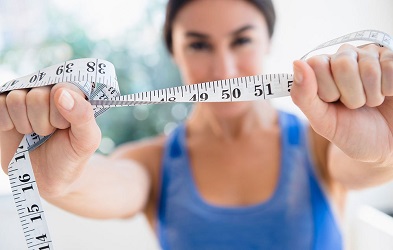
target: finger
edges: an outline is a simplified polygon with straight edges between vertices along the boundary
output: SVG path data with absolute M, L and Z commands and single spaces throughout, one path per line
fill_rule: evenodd
M 49 120 L 50 118 L 50 122 L 55 128 L 64 129 L 68 128 L 70 127 L 70 123 L 62 116 L 55 104 L 54 97 L 54 95 L 58 89 L 62 88 L 66 88 L 72 90 L 76 92 L 82 96 L 84 96 L 83 92 L 77 87 L 75 85 L 68 83 L 57 83 L 52 89 L 50 97 L 50 115 Z
M 6 174 L 8 170 L 8 166 L 18 147 L 23 137 L 22 133 L 21 135 L 15 128 L 5 132 L 0 132 L 0 136 L 1 140 L 0 141 L 1 155 L 0 160 L 1 158 L 1 166 Z
M 51 124 L 49 120 L 50 104 L 49 105 L 51 87 L 49 85 L 45 87 L 33 88 L 28 92 L 26 97 L 27 111 L 28 117 L 33 130 L 33 131 L 39 135 L 44 136 L 51 134 L 55 129 Z
M 384 96 L 382 95 L 381 76 L 381 69 L 379 59 L 379 54 L 378 47 L 374 45 L 370 45 L 358 50 L 358 58 L 359 70 L 363 87 L 366 97 L 366 105 L 370 107 L 374 107 L 378 106 L 384 102 Z
M 8 112 L 6 102 L 6 94 L 2 94 L 1 96 L 0 94 L 0 131 L 8 131 L 14 128 L 14 126 Z
M 330 68 L 330 57 L 326 55 L 321 55 L 319 56 L 315 56 L 307 60 L 307 62 L 311 67 L 315 73 L 318 84 L 318 95 L 320 99 L 326 102 L 334 102 L 340 99 L 340 93 L 334 81 Z
M 330 115 L 329 104 L 320 99 L 317 92 L 318 88 L 317 80 L 312 68 L 304 61 L 294 61 L 294 83 L 291 89 L 291 97 L 293 101 L 307 117 L 311 125 L 316 132 L 327 138 L 332 138 L 334 134 L 335 129 L 332 120 L 326 118 Z
M 66 88 L 60 88 L 55 92 L 54 97 L 55 103 L 61 115 L 71 124 L 70 131 L 70 139 L 77 154 L 88 154 L 94 152 L 98 147 L 100 142 L 101 134 L 97 124 L 95 121 L 93 110 L 89 102 L 77 92 Z
M 358 55 L 355 48 L 350 45 L 342 45 L 336 54 L 332 55 L 331 60 L 331 67 L 334 80 L 338 89 L 340 93 L 340 101 L 347 107 L 351 109 L 355 109 L 363 106 L 366 102 L 366 95 L 365 95 L 359 72 L 358 63 L 357 59 Z
M 388 49 L 383 49 L 380 55 L 380 60 L 382 75 L 382 94 L 385 96 L 393 96 L 393 51 L 392 51 Z
M 28 90 L 24 89 L 22 90 L 14 90 L 8 93 L 7 97 L 6 98 L 6 103 L 9 115 L 17 131 L 22 134 L 29 134 L 33 132 L 32 128 L 28 119 L 27 113 L 26 102 L 26 97 Z

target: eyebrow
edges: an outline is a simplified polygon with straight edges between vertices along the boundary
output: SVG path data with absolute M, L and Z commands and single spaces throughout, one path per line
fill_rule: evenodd
M 186 32 L 186 37 L 190 37 L 204 39 L 209 39 L 209 35 L 207 34 L 202 33 L 194 31 L 190 31 Z M 230 36 L 235 36 L 247 30 L 248 30 L 256 28 L 252 25 L 246 25 L 234 31 L 229 33 Z

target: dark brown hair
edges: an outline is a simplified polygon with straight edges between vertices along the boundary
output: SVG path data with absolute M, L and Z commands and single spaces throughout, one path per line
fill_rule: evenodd
M 172 30 L 173 22 L 180 9 L 193 0 L 169 0 L 167 4 L 165 21 L 164 28 L 164 38 L 167 49 L 171 53 L 173 52 L 172 47 Z M 264 16 L 266 20 L 268 28 L 269 36 L 272 37 L 274 29 L 276 18 L 275 12 L 273 4 L 271 0 L 245 0 L 252 4 L 260 10 Z

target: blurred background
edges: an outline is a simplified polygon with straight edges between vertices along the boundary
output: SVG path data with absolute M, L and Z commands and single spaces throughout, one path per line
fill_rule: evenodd
M 139 92 L 180 85 L 181 81 L 179 74 L 164 46 L 162 38 L 162 30 L 166 0 L 122 0 L 110 1 L 66 0 L 39 0 L 35 1 L 21 0 L 0 0 L 0 84 L 17 77 L 23 76 L 45 67 L 71 59 L 86 57 L 98 57 L 112 62 L 115 66 L 122 94 Z M 300 0 L 294 1 L 274 0 L 278 18 L 271 51 L 265 62 L 265 73 L 292 73 L 292 60 L 299 58 L 316 46 L 326 41 L 351 32 L 366 29 L 378 29 L 393 35 L 393 1 L 389 0 L 374 1 L 370 0 Z M 57 249 L 158 249 L 154 235 L 142 215 L 128 220 L 98 221 L 85 219 L 71 215 L 46 203 L 48 223 Z M 389 183 L 380 187 L 351 193 L 348 199 L 347 216 L 342 229 L 346 232 L 346 249 L 393 249 L 393 219 L 389 216 L 393 211 L 393 185 Z M 112 109 L 97 119 L 102 131 L 103 137 L 99 152 L 105 154 L 110 153 L 116 145 L 133 140 L 137 140 L 162 133 L 168 134 L 178 123 L 184 121 L 192 106 L 179 103 Z M 7 176 L 1 171 L 0 176 L 0 249 L 25 249 L 25 245 L 10 193 Z M 288 97 L 272 101 L 279 108 L 302 115 Z

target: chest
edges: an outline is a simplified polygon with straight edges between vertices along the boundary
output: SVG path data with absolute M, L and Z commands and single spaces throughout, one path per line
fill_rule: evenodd
M 268 133 L 268 134 L 252 136 L 244 140 L 227 142 L 211 140 L 205 142 L 202 140 L 189 143 L 190 167 L 195 187 L 201 196 L 206 202 L 217 205 L 226 206 L 239 206 L 250 205 L 260 203 L 270 198 L 274 192 L 280 175 L 281 153 L 281 146 L 279 132 Z

